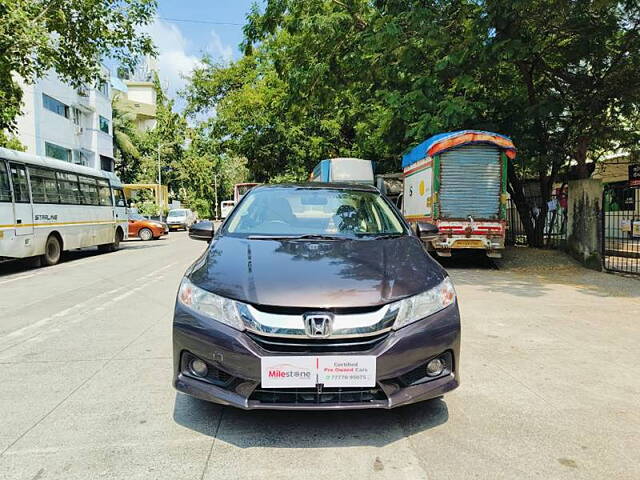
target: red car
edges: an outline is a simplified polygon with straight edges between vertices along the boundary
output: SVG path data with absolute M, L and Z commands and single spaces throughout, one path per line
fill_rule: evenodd
M 159 221 L 147 219 L 138 213 L 129 215 L 129 237 L 137 237 L 144 241 L 159 239 L 162 236 L 168 234 L 169 230 L 167 224 Z

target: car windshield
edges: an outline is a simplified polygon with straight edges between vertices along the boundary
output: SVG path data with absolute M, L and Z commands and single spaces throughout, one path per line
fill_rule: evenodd
M 185 210 L 172 210 L 168 213 L 168 217 L 182 217 L 186 215 L 187 211 Z
M 145 220 L 147 219 L 140 214 L 136 213 L 129 215 L 129 219 L 132 220 L 138 221 L 141 220 Z
M 347 237 L 377 235 L 401 235 L 405 233 L 403 224 L 392 209 L 379 194 L 367 191 L 307 188 L 270 188 L 252 192 L 234 211 L 231 220 L 225 229 L 228 234 L 255 236 L 326 236 Z

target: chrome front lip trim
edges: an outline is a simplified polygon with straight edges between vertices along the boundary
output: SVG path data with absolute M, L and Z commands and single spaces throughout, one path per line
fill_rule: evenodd
M 385 305 L 376 311 L 358 314 L 335 314 L 333 321 L 333 333 L 323 340 L 374 336 L 387 332 L 393 327 L 398 311 L 398 303 Z M 238 309 L 245 324 L 246 330 L 262 336 L 286 338 L 315 338 L 306 334 L 302 315 L 274 314 L 260 311 L 250 305 L 237 303 Z

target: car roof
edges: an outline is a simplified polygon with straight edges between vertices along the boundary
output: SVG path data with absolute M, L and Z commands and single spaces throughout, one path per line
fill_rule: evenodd
M 353 183 L 335 182 L 300 182 L 298 183 L 266 184 L 264 184 L 256 187 L 252 190 L 280 189 L 284 188 L 289 189 L 331 189 L 340 190 L 363 191 L 375 193 L 379 193 L 379 190 L 373 185 Z

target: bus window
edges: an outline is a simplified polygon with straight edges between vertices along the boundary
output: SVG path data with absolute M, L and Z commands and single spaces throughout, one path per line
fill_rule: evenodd
M 26 173 L 26 168 L 22 165 L 11 164 L 10 166 L 13 186 L 15 199 L 15 203 L 30 203 L 29 188 Z
M 79 177 L 82 205 L 99 205 L 99 199 L 97 187 L 95 178 L 87 177 L 80 175 Z
M 9 178 L 6 165 L 3 160 L 0 159 L 0 202 L 11 202 L 11 193 L 10 189 Z
M 99 200 L 101 206 L 113 206 L 112 201 L 111 192 L 108 181 L 97 179 L 98 186 Z
M 56 181 L 55 172 L 50 170 L 29 167 L 29 175 L 31 181 L 32 193 L 34 203 L 60 203 L 60 198 Z
M 115 201 L 115 205 L 118 207 L 125 207 L 126 205 L 126 200 L 123 189 L 118 188 L 114 187 L 113 190 Z
M 76 205 L 80 204 L 80 193 L 77 175 L 69 173 L 57 172 L 57 179 L 62 203 Z

